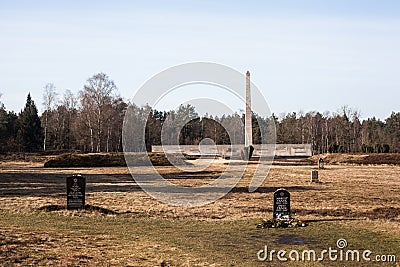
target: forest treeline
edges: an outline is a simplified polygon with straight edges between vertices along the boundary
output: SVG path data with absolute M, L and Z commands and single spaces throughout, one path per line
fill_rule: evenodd
M 17 114 L 12 111 L 7 111 L 6 107 L 0 101 L 0 152 L 23 152 L 65 150 L 76 150 L 84 152 L 111 152 L 122 151 L 122 129 L 124 116 L 129 103 L 119 96 L 114 82 L 105 73 L 98 73 L 89 78 L 79 93 L 75 95 L 67 89 L 61 96 L 53 84 L 49 83 L 44 87 L 42 104 L 44 112 L 39 116 L 36 104 L 28 93 L 24 108 Z M 343 107 L 337 112 L 333 113 L 325 112 L 291 113 L 277 117 L 273 114 L 266 118 L 253 113 L 253 144 L 265 141 L 266 136 L 262 137 L 261 133 L 271 133 L 274 124 L 276 131 L 276 143 L 312 144 L 314 153 L 358 152 L 377 153 L 400 152 L 400 112 L 394 112 L 384 121 L 374 118 L 360 120 L 360 113 L 347 107 Z M 139 117 L 143 114 L 149 114 L 145 131 L 146 149 L 151 151 L 151 145 L 161 145 L 161 127 L 170 127 L 168 118 L 173 118 L 175 122 L 180 120 L 187 123 L 179 127 L 171 128 L 178 133 L 180 144 L 197 144 L 205 138 L 212 138 L 216 144 L 230 144 L 232 137 L 235 144 L 240 143 L 244 138 L 244 115 L 236 113 L 220 117 L 206 116 L 200 120 L 193 105 L 180 106 L 176 111 L 162 111 L 152 110 L 149 106 L 139 107 L 134 107 L 134 111 Z M 231 127 L 234 131 L 230 138 L 222 125 Z M 166 139 L 164 143 L 174 143 Z

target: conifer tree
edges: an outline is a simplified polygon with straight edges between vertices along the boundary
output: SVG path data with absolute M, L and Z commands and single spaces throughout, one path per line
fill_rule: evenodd
M 21 149 L 28 152 L 36 151 L 40 149 L 43 143 L 43 136 L 40 118 L 39 118 L 37 109 L 34 102 L 31 97 L 29 92 L 27 99 L 24 110 L 20 112 L 18 119 L 19 123 L 19 128 L 17 136 L 17 140 L 20 145 Z

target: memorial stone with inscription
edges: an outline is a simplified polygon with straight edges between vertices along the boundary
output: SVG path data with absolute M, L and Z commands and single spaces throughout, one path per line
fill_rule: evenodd
M 273 214 L 273 218 L 290 218 L 290 194 L 286 189 L 282 188 L 277 190 L 274 193 L 274 201 Z
M 311 182 L 319 183 L 317 182 L 319 182 L 318 179 L 318 171 L 316 170 L 312 170 L 311 173 Z
M 76 175 L 68 177 L 67 178 L 67 209 L 83 209 L 85 205 L 85 196 L 86 178 L 80 175 Z
M 318 168 L 320 169 L 324 169 L 324 160 L 321 158 L 319 158 L 318 163 Z

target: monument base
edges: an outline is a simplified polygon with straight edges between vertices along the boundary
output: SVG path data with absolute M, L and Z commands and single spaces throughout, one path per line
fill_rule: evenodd
M 248 145 L 250 146 L 244 147 L 243 154 L 242 156 L 243 160 L 250 160 L 252 156 L 254 151 L 254 147 L 252 145 Z

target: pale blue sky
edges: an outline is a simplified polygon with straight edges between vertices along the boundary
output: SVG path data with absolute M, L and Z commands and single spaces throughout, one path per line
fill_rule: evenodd
M 24 104 L 26 96 L 29 90 L 41 111 L 43 86 L 51 81 L 62 95 L 66 88 L 76 93 L 82 88 L 87 78 L 98 72 L 106 72 L 116 83 L 122 97 L 129 98 L 150 77 L 170 66 L 193 61 L 208 61 L 227 65 L 243 72 L 250 70 L 253 81 L 267 98 L 273 112 L 277 114 L 295 111 L 337 111 L 343 104 L 361 110 L 363 118 L 374 116 L 384 119 L 393 111 L 400 112 L 400 1 L 368 1 L 334 0 L 328 1 L 113 1 L 18 1 L 0 1 L 0 91 L 3 95 L 1 100 L 9 110 L 20 111 Z

